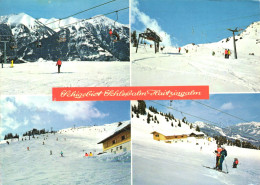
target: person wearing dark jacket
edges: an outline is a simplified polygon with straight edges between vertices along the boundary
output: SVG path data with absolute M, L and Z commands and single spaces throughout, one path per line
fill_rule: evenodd
M 222 165 L 224 160 L 227 155 L 227 152 L 223 146 L 222 147 L 222 151 L 220 153 L 219 163 L 218 168 L 221 172 L 222 170 Z

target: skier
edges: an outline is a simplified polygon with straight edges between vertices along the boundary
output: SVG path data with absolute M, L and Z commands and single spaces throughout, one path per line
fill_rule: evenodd
M 217 150 L 215 150 L 216 156 L 216 167 L 215 167 L 217 170 L 219 161 L 221 150 L 222 152 L 222 149 L 220 145 L 217 145 Z
M 218 168 L 219 171 L 222 171 L 222 165 L 224 160 L 227 155 L 227 151 L 225 149 L 223 145 L 222 147 L 222 151 L 220 152 L 220 156 Z
M 229 49 L 228 50 L 227 58 L 229 59 L 229 57 L 231 53 Z
M 88 153 L 85 153 L 85 157 L 88 157 Z
M 50 155 L 52 155 L 52 150 L 50 150 Z
M 228 58 L 228 51 L 229 50 L 225 49 L 225 58 Z
M 109 29 L 109 33 L 111 37 L 113 33 L 112 29 Z
M 9 146 L 9 141 L 7 141 L 6 142 Z
M 27 151 L 29 151 L 29 147 L 27 147 Z
M 61 60 L 59 58 L 56 64 L 57 67 L 58 65 L 58 73 L 60 73 L 60 68 L 62 64 Z
M 92 152 L 90 152 L 89 156 L 93 156 Z
M 61 153 L 61 157 L 63 157 L 63 152 L 61 150 L 60 155 Z
M 233 167 L 233 168 L 237 168 L 238 163 L 238 159 L 236 158 L 234 158 Z
M 181 47 L 179 47 L 179 54 L 181 50 Z

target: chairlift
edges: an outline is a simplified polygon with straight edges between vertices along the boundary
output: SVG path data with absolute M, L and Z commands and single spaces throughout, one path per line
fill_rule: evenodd
M 12 50 L 17 48 L 17 44 L 14 38 L 11 38 L 10 45 L 10 47 Z
M 60 43 L 61 42 L 66 42 L 66 37 L 64 36 L 59 36 L 58 42 Z
M 62 42 L 66 42 L 66 31 L 64 29 L 60 29 L 62 30 L 61 36 L 60 34 L 58 41 L 59 43 Z M 59 27 L 60 25 L 60 19 L 59 21 Z
M 42 46 L 41 40 L 40 42 L 39 39 L 36 43 L 37 48 L 41 48 Z
M 120 37 L 118 33 L 116 32 L 115 27 L 115 23 L 117 22 L 118 18 L 118 11 L 116 11 L 117 18 L 116 19 L 114 22 L 114 30 L 110 29 L 109 28 L 109 33 L 110 37 L 114 36 L 115 38 L 113 41 L 115 42 L 120 40 Z

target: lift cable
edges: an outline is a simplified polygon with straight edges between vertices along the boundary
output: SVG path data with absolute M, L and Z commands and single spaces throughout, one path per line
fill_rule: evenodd
M 61 20 L 66 19 L 68 18 L 82 13 L 96 8 L 110 3 L 118 0 L 112 0 L 110 1 L 109 1 L 105 3 L 98 5 L 95 6 L 87 9 L 73 14 L 65 17 L 61 18 L 58 20 L 45 24 L 46 25 L 47 25 L 57 22 Z
M 87 19 L 85 19 L 72 23 L 68 24 L 58 28 L 53 28 L 53 30 L 63 28 L 65 28 L 72 25 L 82 22 L 93 19 L 107 15 L 115 13 L 126 9 L 129 9 L 129 7 L 126 7 L 118 10 L 103 14 L 97 16 L 91 17 Z
M 249 121 L 248 121 L 234 115 L 228 113 L 220 110 L 218 109 L 205 104 L 198 101 L 192 100 L 193 101 L 207 107 L 220 112 L 222 113 L 230 116 L 236 118 L 245 122 L 251 122 Z
M 193 117 L 198 118 L 205 121 L 212 123 L 216 126 L 219 126 L 220 124 L 216 122 L 211 121 L 197 116 L 187 113 L 171 107 L 165 105 L 152 100 L 146 100 L 152 102 L 167 108 L 170 109 L 174 110 L 183 114 L 185 114 Z

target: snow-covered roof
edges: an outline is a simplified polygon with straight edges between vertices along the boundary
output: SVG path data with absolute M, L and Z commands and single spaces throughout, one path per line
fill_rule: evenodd
M 129 121 L 123 121 L 125 122 L 120 122 L 119 121 L 118 126 L 114 131 L 114 132 L 110 134 L 110 135 L 106 137 L 102 140 L 99 142 L 97 143 L 100 144 L 116 135 L 124 130 L 128 129 L 129 127 L 130 129 L 131 122 Z
M 181 128 L 174 128 L 170 130 L 169 129 L 165 130 L 167 129 L 161 129 L 153 131 L 152 134 L 155 132 L 162 134 L 165 136 L 170 136 L 185 135 L 189 135 L 193 133 L 197 135 L 203 135 L 201 134 L 205 135 L 204 134 L 203 132 L 198 132 L 193 130 L 189 130 Z

